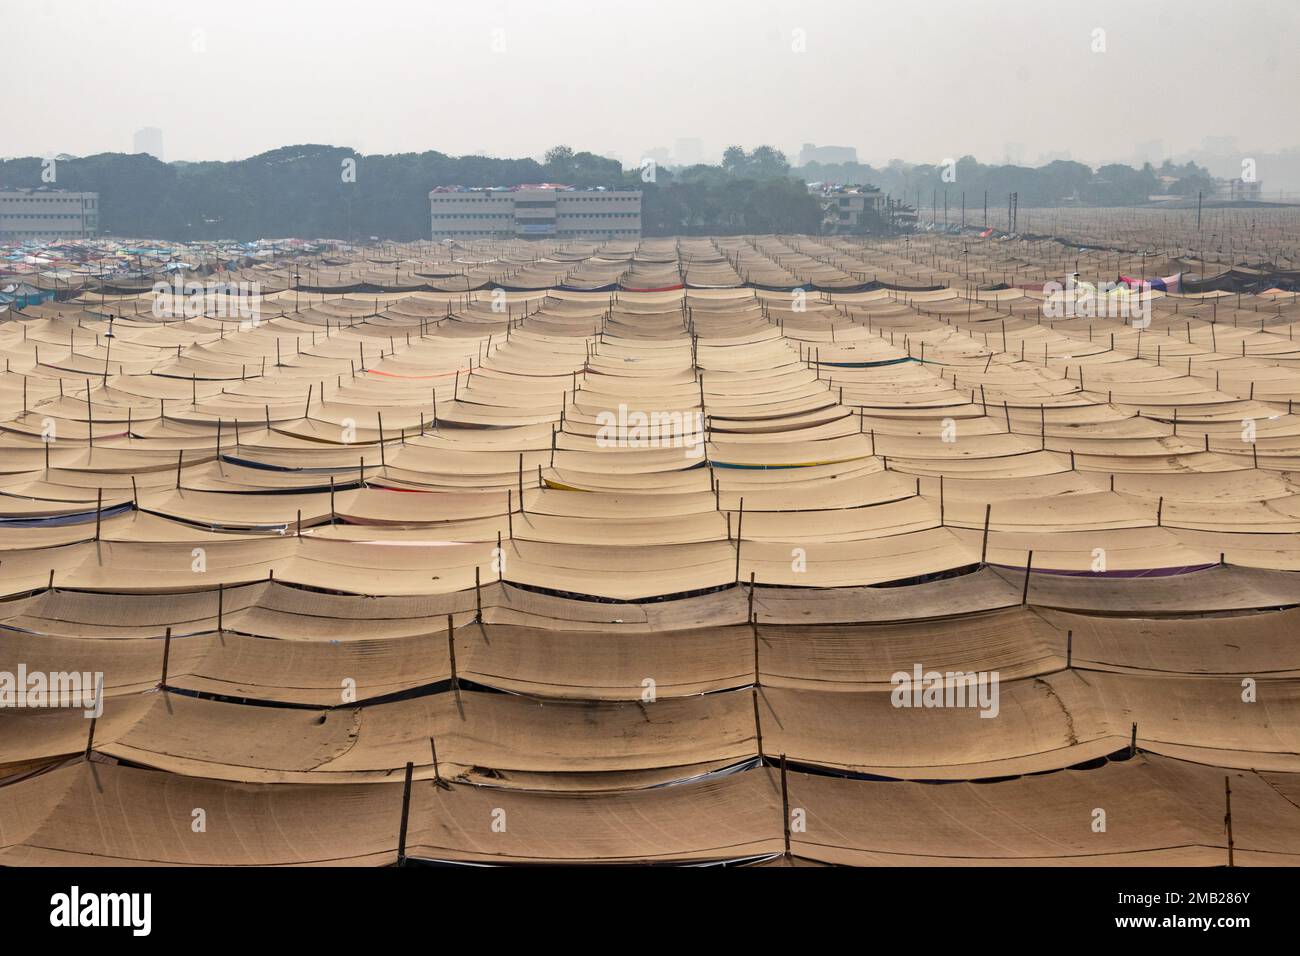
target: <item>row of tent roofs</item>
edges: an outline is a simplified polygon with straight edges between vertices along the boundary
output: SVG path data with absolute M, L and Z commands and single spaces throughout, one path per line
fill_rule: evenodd
M 761 237 L 655 245 L 523 256 L 512 243 L 440 263 L 494 275 L 679 269 L 770 276 L 848 275 L 866 267 L 942 288 L 796 295 L 743 288 L 594 293 L 556 287 L 496 296 L 458 290 L 341 294 L 263 287 L 251 319 L 210 296 L 193 318 L 149 291 L 39 303 L 1 323 L 0 671 L 103 673 L 103 714 L 91 725 L 75 708 L 0 708 L 0 863 L 292 864 L 491 863 L 1225 863 L 1224 778 L 1230 783 L 1237 863 L 1300 862 L 1300 666 L 1292 638 L 1300 608 L 1296 297 L 1156 294 L 1149 326 L 1114 318 L 1048 320 L 1041 293 L 964 286 L 953 245 Z M 999 672 L 998 707 L 895 707 L 896 673 Z M 343 275 L 414 271 L 429 251 L 417 245 L 329 265 Z M 607 431 L 637 409 L 680 412 L 657 434 Z M 206 833 L 189 828 L 192 806 L 210 808 Z M 245 274 L 302 273 L 305 262 Z

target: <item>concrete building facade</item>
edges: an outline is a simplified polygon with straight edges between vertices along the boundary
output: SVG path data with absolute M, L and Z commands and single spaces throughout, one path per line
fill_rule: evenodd
M 94 236 L 98 232 L 99 195 L 92 192 L 74 192 L 44 188 L 0 190 L 0 238 L 12 241 L 82 238 Z
M 545 184 L 504 188 L 437 187 L 430 192 L 431 234 L 433 239 L 505 239 L 510 238 L 605 239 L 639 239 L 641 234 L 641 190 L 585 189 Z
M 1261 181 L 1245 181 L 1239 178 L 1233 179 L 1216 179 L 1215 184 L 1215 191 L 1213 199 L 1226 201 L 1261 201 L 1263 197 L 1263 187 Z
M 825 187 L 818 192 L 818 199 L 823 211 L 824 225 L 828 232 L 855 232 L 868 211 L 879 213 L 883 210 L 884 198 L 880 189 L 872 186 Z

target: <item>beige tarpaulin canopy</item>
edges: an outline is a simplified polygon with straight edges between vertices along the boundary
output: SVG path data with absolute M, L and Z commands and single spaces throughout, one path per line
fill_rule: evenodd
M 1223 773 L 1166 758 L 1141 756 L 1134 760 L 981 784 L 874 783 L 790 772 L 787 785 L 789 802 L 807 810 L 807 828 L 791 837 L 791 855 L 819 862 L 885 865 L 983 864 L 1092 865 L 1223 865 L 1228 851 L 1221 823 Z M 0 789 L 0 862 L 10 865 L 369 865 L 391 861 L 396 853 L 402 797 L 401 781 L 340 786 L 236 784 L 106 764 L 78 762 Z M 412 789 L 407 853 L 420 859 L 494 863 L 743 861 L 782 854 L 783 834 L 780 772 L 768 767 L 670 787 L 615 793 L 529 793 L 452 784 L 444 790 L 424 781 Z M 1240 866 L 1300 863 L 1294 783 L 1284 774 L 1233 773 L 1235 857 Z M 190 807 L 208 807 L 210 831 L 196 835 L 188 824 Z M 1078 824 L 1100 805 L 1109 810 L 1104 834 Z M 160 826 L 179 806 L 186 809 L 177 826 Z M 494 809 L 506 815 L 507 831 L 492 827 Z
M 1058 315 L 1043 282 L 1189 271 L 1189 259 L 1092 247 L 1068 258 L 1052 243 L 919 234 L 910 240 L 761 236 L 606 242 L 504 241 L 399 244 L 266 262 L 225 276 L 256 291 L 99 290 L 5 314 L 0 375 L 0 864 L 389 864 L 396 852 L 405 767 L 413 768 L 408 854 L 463 863 L 766 861 L 889 864 L 1222 864 L 1223 777 L 1232 780 L 1237 861 L 1300 863 L 1300 655 L 1300 416 L 1300 302 L 1292 295 L 1154 295 L 1147 315 Z M 18 673 L 103 676 L 102 711 L 92 731 L 81 707 L 11 706 Z M 916 672 L 976 679 L 975 704 L 900 706 L 895 689 Z M 221 822 L 200 842 L 174 808 L 203 805 Z M 780 761 L 789 798 L 808 813 L 785 854 Z M 1231 274 L 1241 263 L 1199 261 L 1194 272 Z M 1110 814 L 1104 836 L 1086 826 L 1095 806 Z M 493 807 L 511 818 L 506 835 L 489 829 Z

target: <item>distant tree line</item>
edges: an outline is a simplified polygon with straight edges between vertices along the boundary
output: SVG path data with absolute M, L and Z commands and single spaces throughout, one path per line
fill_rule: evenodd
M 807 182 L 874 183 L 894 199 L 922 209 L 922 218 L 928 218 L 932 205 L 942 211 L 945 192 L 950 213 L 959 209 L 963 192 L 968 210 L 982 207 L 984 195 L 987 191 L 991 210 L 1005 207 L 1008 195 L 1015 192 L 1021 206 L 1051 206 L 1068 203 L 1109 206 L 1144 204 L 1150 196 L 1169 193 L 1194 198 L 1199 191 L 1212 192 L 1215 182 L 1206 170 L 1191 162 L 1180 166 L 1167 161 L 1157 170 L 1148 163 L 1138 170 L 1123 164 L 1107 164 L 1095 170 L 1079 162 L 1060 160 L 1038 167 L 984 164 L 967 155 L 954 162 L 937 164 L 908 164 L 897 160 L 879 169 L 863 163 L 826 164 L 810 163 L 797 170 Z M 1175 180 L 1167 185 L 1162 176 Z
M 983 165 L 966 156 L 950 167 L 893 163 L 879 170 L 865 164 L 809 165 L 794 170 L 779 149 L 728 147 L 720 165 L 623 169 L 618 161 L 557 145 L 542 161 L 471 156 L 452 157 L 437 151 L 364 156 L 343 147 L 305 145 L 284 147 L 241 160 L 226 162 L 162 162 L 146 154 L 108 153 L 57 160 L 53 185 L 42 180 L 42 160 L 32 157 L 0 161 L 0 187 L 46 186 L 99 192 L 101 232 L 117 235 L 183 240 L 298 236 L 414 240 L 429 235 L 428 191 L 438 185 L 505 186 L 547 182 L 586 186 L 623 186 L 643 189 L 643 233 L 648 236 L 765 233 L 817 233 L 822 227 L 822 212 L 805 182 L 874 183 L 891 194 L 894 200 L 927 208 L 947 190 L 950 210 L 956 209 L 964 190 L 969 211 L 989 192 L 991 208 L 1003 207 L 1011 191 L 1023 206 L 1076 202 L 1111 205 L 1139 203 L 1162 189 L 1159 174 L 1179 177 L 1175 185 L 1194 196 L 1199 183 L 1212 183 L 1201 168 L 1104 166 L 1095 172 L 1081 163 L 1055 162 L 1039 168 Z
M 646 170 L 630 173 L 630 179 L 643 190 L 643 234 L 651 236 L 676 235 L 722 235 L 776 233 L 818 233 L 823 215 L 816 198 L 809 193 L 803 180 L 793 175 L 784 154 L 769 146 L 761 146 L 748 153 L 735 146 L 726 149 L 721 166 L 702 164 L 672 169 L 654 168 L 652 182 L 646 182 Z
M 146 154 L 108 153 L 56 161 L 57 188 L 95 191 L 100 194 L 100 231 L 116 235 L 182 240 L 228 238 L 245 240 L 266 237 L 380 237 L 403 240 L 428 237 L 430 226 L 428 191 L 436 185 L 511 185 L 548 180 L 546 168 L 532 159 L 498 159 L 476 156 L 452 157 L 436 152 L 362 156 L 347 148 L 317 145 L 287 146 L 235 162 L 162 162 Z M 41 186 L 41 159 L 23 158 L 0 163 L 0 182 L 9 187 Z M 621 177 L 620 165 L 614 162 L 610 175 Z

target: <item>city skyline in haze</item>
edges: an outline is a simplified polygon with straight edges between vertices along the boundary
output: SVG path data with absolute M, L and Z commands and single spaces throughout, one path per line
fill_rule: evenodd
M 655 147 L 692 153 L 682 160 L 715 160 L 727 145 L 774 145 L 795 161 L 803 143 L 853 146 L 860 161 L 880 166 L 893 159 L 926 164 L 971 154 L 983 162 L 1038 162 L 1067 156 L 1082 162 L 1133 161 L 1152 143 L 1173 158 L 1205 149 L 1207 138 L 1234 143 L 1244 152 L 1282 152 L 1300 145 L 1300 125 L 1284 100 L 1300 83 L 1300 63 L 1284 46 L 1300 27 L 1300 10 L 1253 1 L 1162 0 L 1038 3 L 941 0 L 920 6 L 773 0 L 616 6 L 565 0 L 541 6 L 504 0 L 457 8 L 397 0 L 266 5 L 234 0 L 219 7 L 191 2 L 52 0 L 6 11 L 7 33 L 16 40 L 0 60 L 0 77 L 33 108 L 7 130 L 0 152 L 7 156 L 132 152 L 136 130 L 155 126 L 166 136 L 167 160 L 231 160 L 286 145 L 324 142 L 373 153 L 439 151 L 450 155 L 537 156 L 559 142 L 635 165 Z

